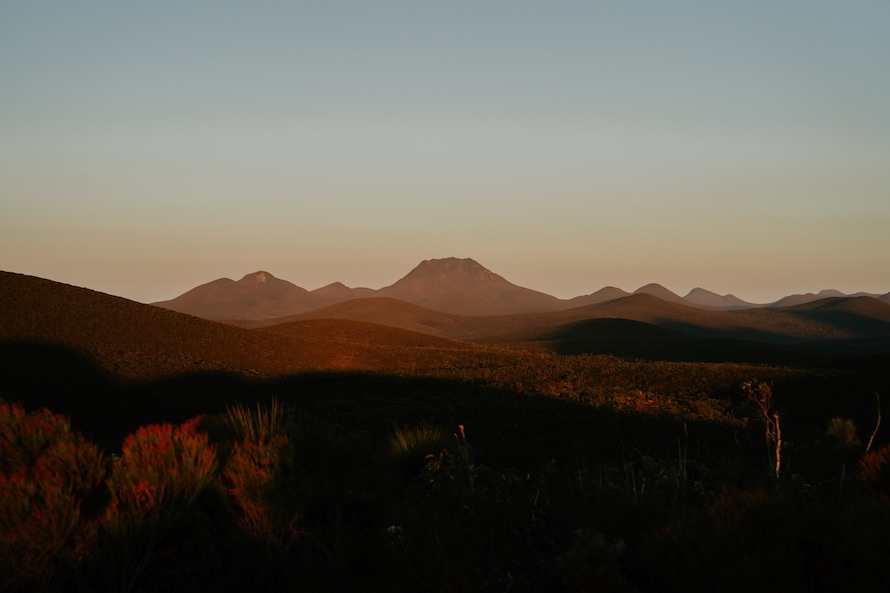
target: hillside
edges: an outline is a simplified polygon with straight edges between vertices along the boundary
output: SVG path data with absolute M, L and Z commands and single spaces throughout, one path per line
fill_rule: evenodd
M 386 367 L 396 368 L 400 361 L 410 365 L 412 348 L 440 348 L 465 349 L 471 346 L 431 338 L 407 331 L 361 323 L 321 320 L 278 328 L 268 332 L 258 332 L 213 322 L 77 287 L 19 274 L 0 272 L 0 340 L 8 352 L 4 365 L 11 364 L 10 356 L 52 345 L 71 349 L 94 361 L 114 376 L 130 379 L 147 379 L 193 371 L 231 371 L 251 374 L 274 375 L 321 369 L 377 369 L 382 360 L 380 353 L 386 351 Z M 47 360 L 47 373 L 55 361 Z

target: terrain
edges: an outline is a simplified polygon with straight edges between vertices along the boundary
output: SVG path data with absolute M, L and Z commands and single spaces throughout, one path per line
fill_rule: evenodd
M 0 540 L 0 577 L 7 586 L 47 590 L 128 580 L 132 590 L 244 590 L 500 590 L 709 590 L 715 582 L 729 588 L 803 590 L 880 587 L 890 575 L 884 567 L 890 512 L 883 463 L 890 458 L 890 439 L 880 425 L 881 401 L 890 380 L 890 305 L 873 296 L 828 295 L 785 306 L 753 307 L 696 290 L 697 305 L 653 285 L 629 294 L 614 288 L 567 302 L 516 286 L 469 260 L 432 260 L 380 293 L 336 285 L 309 292 L 265 273 L 203 286 L 188 298 L 221 315 L 217 321 L 25 275 L 0 272 L 0 392 L 4 446 L 9 452 L 0 483 L 5 539 Z M 16 514 L 29 495 L 13 488 L 24 475 L 50 489 L 55 482 L 39 475 L 49 451 L 70 451 L 72 447 L 27 449 L 24 436 L 43 408 L 68 420 L 75 432 L 111 456 L 87 493 L 47 499 L 32 499 L 47 512 Z M 178 464 L 186 443 L 207 454 L 208 472 L 187 502 L 164 476 L 191 476 Z M 168 469 L 160 474 L 123 474 L 123 461 L 138 450 L 140 438 L 154 443 L 144 454 L 171 446 L 169 455 L 151 462 Z M 759 410 L 781 415 L 782 445 L 772 449 Z M 70 496 L 80 517 L 45 525 L 32 523 L 52 514 Z M 157 489 L 149 513 L 144 493 L 127 499 L 127 484 Z M 48 556 L 39 536 L 69 525 Z M 135 565 L 112 550 L 152 550 Z M 781 571 L 772 570 L 772 545 L 786 550 Z M 237 481 L 258 475 L 273 476 L 262 488 Z M 245 437 L 246 425 L 270 430 L 264 438 Z

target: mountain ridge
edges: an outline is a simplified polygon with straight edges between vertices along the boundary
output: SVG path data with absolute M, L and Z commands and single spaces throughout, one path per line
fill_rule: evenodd
M 682 297 L 659 284 L 651 283 L 630 292 L 609 285 L 593 293 L 568 299 L 561 299 L 545 293 L 516 285 L 470 258 L 446 258 L 424 260 L 399 280 L 380 289 L 352 288 L 340 282 L 335 282 L 311 291 L 262 271 L 246 275 L 238 281 L 222 278 L 200 285 L 172 299 L 151 304 L 211 320 L 250 320 L 273 319 L 297 315 L 349 300 L 365 298 L 392 298 L 437 311 L 454 314 L 484 316 L 564 310 L 586 305 L 600 303 L 635 294 L 652 294 L 666 301 L 709 309 L 734 310 L 738 309 L 795 306 L 829 297 L 850 296 L 866 296 L 890 303 L 890 293 L 879 295 L 868 293 L 845 294 L 836 290 L 826 289 L 819 292 L 789 295 L 769 304 L 750 303 L 731 295 L 722 295 L 697 287 Z

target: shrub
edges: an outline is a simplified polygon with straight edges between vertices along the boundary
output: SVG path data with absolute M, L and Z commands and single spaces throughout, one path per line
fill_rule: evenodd
M 297 469 L 293 467 L 293 449 L 285 436 L 279 436 L 272 439 L 259 442 L 246 441 L 236 444 L 226 464 L 223 474 L 229 493 L 237 508 L 237 521 L 242 528 L 258 541 L 274 548 L 286 550 L 298 540 L 301 510 L 295 507 L 294 497 L 288 492 L 286 474 Z
M 190 519 L 188 512 L 195 501 L 214 481 L 217 466 L 215 448 L 209 444 L 207 436 L 197 431 L 200 417 L 178 426 L 160 424 L 143 427 L 125 439 L 120 456 L 115 459 L 107 483 L 113 500 L 102 519 L 87 579 L 100 589 L 130 591 L 135 589 L 158 545 L 177 524 Z
M 573 547 L 560 557 L 558 561 L 565 584 L 576 591 L 589 592 L 609 591 L 630 593 L 638 590 L 635 586 L 628 582 L 621 573 L 619 560 L 626 546 L 622 540 L 608 542 L 602 533 L 586 529 L 575 530 Z
M 178 504 L 189 505 L 213 482 L 217 465 L 215 448 L 209 444 L 207 436 L 197 431 L 197 426 L 200 419 L 196 418 L 177 427 L 168 424 L 150 425 L 142 428 L 125 439 L 120 457 L 115 459 L 108 484 L 115 504 L 126 510 L 142 514 L 158 509 L 163 505 Z
M 239 403 L 231 407 L 226 406 L 226 418 L 237 440 L 248 441 L 256 443 L 268 441 L 278 436 L 290 434 L 295 430 L 297 419 L 292 408 L 279 404 L 277 398 L 273 398 L 269 407 L 264 409 L 258 402 L 254 411 Z
M 887 471 L 887 465 L 890 460 L 890 444 L 881 447 L 865 455 L 860 459 L 858 477 L 860 481 L 872 487 L 881 494 L 890 495 L 890 472 Z
M 424 424 L 416 428 L 400 427 L 388 436 L 390 450 L 400 468 L 409 475 L 416 475 L 428 463 L 433 460 L 444 449 L 448 442 L 445 432 L 440 428 Z
M 826 436 L 835 441 L 838 446 L 843 447 L 854 447 L 860 445 L 860 440 L 857 434 L 857 430 L 853 420 L 836 417 L 831 419 L 826 430 Z
M 82 506 L 85 499 L 95 491 L 105 475 L 104 459 L 99 449 L 71 430 L 68 419 L 45 410 L 27 414 L 22 406 L 0 400 L 0 506 L 0 589 L 36 587 L 43 590 L 52 590 L 76 567 L 84 554 L 88 527 L 82 516 Z

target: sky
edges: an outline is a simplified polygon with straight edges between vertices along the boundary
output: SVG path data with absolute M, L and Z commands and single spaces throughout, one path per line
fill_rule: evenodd
M 234 2 L 228 0 L 127 2 L 0 0 L 0 270 L 39 276 L 144 302 L 170 299 L 204 282 L 263 270 L 310 290 L 335 281 L 378 289 L 397 281 L 425 258 L 470 257 L 514 283 L 568 299 L 612 285 L 630 291 L 654 281 L 682 295 L 697 286 L 762 304 L 789 294 L 827 289 L 885 294 L 890 286 L 890 1 L 514 1 Z

